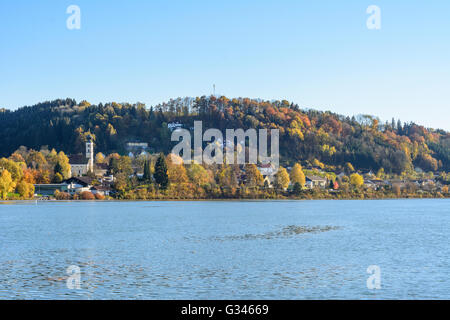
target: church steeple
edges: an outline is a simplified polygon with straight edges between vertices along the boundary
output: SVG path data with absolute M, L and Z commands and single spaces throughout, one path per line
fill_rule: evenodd
M 86 147 L 86 158 L 88 158 L 89 159 L 88 164 L 88 171 L 94 172 L 94 145 L 93 140 L 91 135 L 89 135 L 87 136 Z

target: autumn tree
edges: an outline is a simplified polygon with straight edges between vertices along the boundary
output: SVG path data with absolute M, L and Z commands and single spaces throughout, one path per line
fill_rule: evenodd
M 11 192 L 14 190 L 15 184 L 13 180 L 11 175 L 8 170 L 4 169 L 1 173 L 0 178 L 0 197 L 4 200 L 6 200 L 9 192 Z
M 95 194 L 93 194 L 89 191 L 83 191 L 82 193 L 81 191 L 80 198 L 82 200 L 94 200 L 96 199 L 94 195 Z
M 0 170 L 7 170 L 11 175 L 13 182 L 17 182 L 21 180 L 23 175 L 23 170 L 20 164 L 6 158 L 1 158 L 0 161 Z
M 16 190 L 22 198 L 32 198 L 34 195 L 35 189 L 34 185 L 23 180 L 17 184 Z
M 230 165 L 224 164 L 219 166 L 219 168 L 216 173 L 216 180 L 218 184 L 222 187 L 229 188 L 229 189 L 238 187 L 238 175 L 234 165 Z
M 188 179 L 186 169 L 183 163 L 183 162 L 182 158 L 177 155 L 173 154 L 169 154 L 167 157 L 167 162 L 166 160 L 167 168 L 167 172 L 168 178 L 170 183 L 184 183 L 188 182 Z M 155 171 L 156 173 L 156 169 L 155 167 Z
M 347 162 L 345 165 L 345 172 L 348 174 L 350 174 L 355 171 L 355 170 L 353 166 L 350 162 Z
M 127 176 L 131 175 L 133 173 L 132 162 L 130 157 L 126 156 L 119 156 L 119 158 L 115 157 L 111 157 L 110 160 L 110 166 L 111 170 L 114 175 L 121 173 L 122 173 Z
M 255 164 L 246 164 L 245 167 L 246 181 L 246 185 L 248 186 L 255 187 L 259 187 L 263 185 L 264 181 L 264 179 L 262 175 Z
M 380 168 L 377 173 L 377 175 L 376 173 L 377 178 L 382 179 L 385 177 L 385 173 L 384 168 Z
M 276 184 L 277 188 L 285 190 L 289 187 L 290 181 L 289 175 L 286 169 L 285 168 L 280 166 L 280 167 L 277 173 L 276 174 Z
M 56 183 L 61 183 L 63 181 L 63 177 L 60 172 L 56 172 L 54 176 L 53 181 Z
M 295 184 L 295 183 L 299 183 L 303 188 L 304 184 L 305 186 L 306 180 L 304 173 L 300 164 L 298 163 L 296 163 L 293 167 L 290 174 L 290 181 Z
M 208 170 L 207 170 L 202 166 L 198 164 L 191 164 L 188 169 L 187 172 L 189 178 L 192 182 L 193 183 L 198 186 L 202 186 L 208 184 L 212 182 L 212 172 Z
M 32 150 L 29 154 L 26 160 L 27 165 L 32 168 L 36 169 L 40 169 L 44 168 L 47 164 L 47 161 L 41 152 L 36 151 Z
M 353 186 L 357 187 L 361 187 L 364 183 L 364 178 L 360 175 L 357 173 L 353 173 L 355 174 L 351 174 L 350 178 L 350 182 Z
M 95 157 L 95 163 L 100 164 L 104 163 L 105 161 L 105 156 L 102 154 L 104 153 L 98 152 Z

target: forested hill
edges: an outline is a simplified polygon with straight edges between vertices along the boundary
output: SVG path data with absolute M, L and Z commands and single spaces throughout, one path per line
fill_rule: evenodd
M 360 116 L 351 118 L 328 112 L 321 112 L 313 110 L 301 110 L 298 105 L 285 101 L 265 101 L 242 98 L 231 100 L 225 97 L 211 97 L 176 99 L 147 109 L 143 104 L 112 103 L 93 105 L 85 101 L 78 103 L 74 99 L 57 100 L 19 109 L 15 111 L 0 109 L 0 156 L 8 156 L 22 145 L 29 148 L 38 149 L 44 145 L 57 150 L 63 150 L 68 154 L 84 152 L 84 141 L 89 133 L 95 137 L 96 150 L 105 153 L 117 152 L 125 154 L 125 143 L 131 141 L 148 142 L 154 152 L 163 151 L 167 153 L 173 145 L 170 141 L 171 131 L 166 127 L 169 122 L 181 122 L 185 128 L 190 128 L 195 120 L 203 120 L 203 128 L 218 128 L 224 130 L 228 128 L 278 128 L 280 132 L 280 150 L 283 164 L 288 164 L 295 161 L 313 165 L 342 166 L 348 162 L 358 169 L 368 169 L 377 170 L 382 167 L 387 172 L 400 173 L 419 167 L 426 171 L 450 171 L 450 133 L 442 130 L 428 129 L 413 123 L 401 123 L 398 119 L 382 124 L 374 116 Z

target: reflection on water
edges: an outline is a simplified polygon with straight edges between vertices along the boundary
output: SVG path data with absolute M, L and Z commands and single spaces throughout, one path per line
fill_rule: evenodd
M 0 299 L 299 299 L 362 299 L 383 298 L 416 299 L 450 298 L 450 259 L 449 238 L 450 216 L 448 200 L 377 201 L 165 202 L 116 202 L 18 203 L 0 207 Z M 382 290 L 372 291 L 366 288 L 367 275 L 366 270 L 369 265 L 379 265 L 382 273 Z M 69 290 L 66 285 L 69 276 L 66 272 L 70 265 L 80 266 L 81 290 Z
M 313 233 L 317 233 L 340 229 L 340 227 L 332 226 L 326 226 L 322 227 L 318 226 L 311 227 L 305 226 L 287 226 L 281 230 L 273 232 L 268 232 L 260 234 L 251 234 L 237 235 L 218 237 L 211 237 L 210 239 L 218 241 L 235 240 L 249 240 L 264 239 L 269 240 L 274 238 L 285 237 L 293 236 L 301 234 Z

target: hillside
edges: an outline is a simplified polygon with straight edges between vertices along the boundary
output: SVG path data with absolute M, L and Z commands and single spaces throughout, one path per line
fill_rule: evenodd
M 368 116 L 347 117 L 328 112 L 300 109 L 298 105 L 285 101 L 265 101 L 242 98 L 231 100 L 225 97 L 200 97 L 170 100 L 166 103 L 149 108 L 142 104 L 112 103 L 93 105 L 85 101 L 78 103 L 72 99 L 58 100 L 46 102 L 12 111 L 0 108 L 0 156 L 7 157 L 22 145 L 31 148 L 38 149 L 42 146 L 46 145 L 69 154 L 84 152 L 84 142 L 89 133 L 95 137 L 96 150 L 108 154 L 112 152 L 125 153 L 125 143 L 131 141 L 139 141 L 148 142 L 153 152 L 169 152 L 173 145 L 170 141 L 170 130 L 166 127 L 169 122 L 181 122 L 187 129 L 193 125 L 194 120 L 203 120 L 203 128 L 218 128 L 224 131 L 227 128 L 278 128 L 280 132 L 280 144 L 281 162 L 287 165 L 297 161 L 307 164 L 324 166 L 344 167 L 345 163 L 350 163 L 357 169 L 377 170 L 383 167 L 386 172 L 398 174 L 410 171 L 418 166 L 425 171 L 450 171 L 450 133 L 442 130 L 429 129 L 414 123 L 403 123 L 399 120 L 393 120 L 388 123 L 380 123 L 376 117 Z

